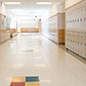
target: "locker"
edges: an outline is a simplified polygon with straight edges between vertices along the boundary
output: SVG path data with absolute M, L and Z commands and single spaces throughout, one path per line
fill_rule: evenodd
M 75 40 L 76 42 L 75 37 L 75 30 L 74 32 L 74 36 L 73 40 L 74 38 L 73 45 L 73 50 L 75 53 Z
M 77 37 L 77 54 L 81 53 L 80 52 L 79 46 L 80 42 L 80 32 L 78 30 Z
M 84 56 L 86 59 L 86 32 L 84 32 Z
M 73 46 L 73 49 L 72 49 L 74 52 L 74 44 L 75 40 L 74 39 L 75 35 L 74 34 L 75 34 L 73 30 L 73 41 L 73 42 L 71 46 Z
M 70 50 L 70 30 L 68 34 L 69 35 L 68 38 L 68 46 Z
M 67 36 L 68 40 L 68 44 L 67 42 L 68 45 L 68 49 L 69 47 L 69 36 L 70 38 L 69 34 L 69 30 L 68 33 L 68 38 Z
M 66 30 L 67 28 L 66 37 L 66 45 L 67 45 L 69 49 L 78 54 L 81 56 L 86 58 L 86 1 L 84 1 L 85 3 L 84 4 L 80 4 L 79 6 L 79 4 L 76 6 L 72 7 L 67 10 L 66 11 Z
M 78 31 L 76 31 L 76 52 L 78 55 Z
M 69 43 L 68 46 L 69 44 L 69 49 L 71 49 L 71 31 L 69 31 Z
M 79 44 L 79 50 L 78 54 L 81 55 L 81 44 L 82 46 L 81 41 L 81 31 L 79 31 L 79 40 L 78 38 Z
M 66 48 L 68 48 L 68 34 L 67 30 L 65 31 L 66 35 L 65 39 L 66 43 L 65 44 Z
M 70 35 L 69 42 L 70 44 L 69 45 L 71 50 L 71 29 L 69 35 Z
M 75 46 L 75 53 L 77 53 L 77 31 L 75 31 L 75 44 L 74 42 Z
M 67 46 L 69 49 L 69 32 L 67 30 Z
M 80 53 L 81 51 L 81 56 L 84 56 L 84 34 L 82 30 L 81 32 L 81 49 Z
M 73 50 L 73 31 L 71 31 L 71 50 Z

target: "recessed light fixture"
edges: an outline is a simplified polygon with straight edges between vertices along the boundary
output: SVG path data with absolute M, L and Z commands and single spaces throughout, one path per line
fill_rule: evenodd
M 36 4 L 40 4 L 51 5 L 53 3 L 51 2 L 36 2 Z
M 5 4 L 11 5 L 15 4 L 13 5 L 20 4 L 22 3 L 20 2 L 5 2 Z

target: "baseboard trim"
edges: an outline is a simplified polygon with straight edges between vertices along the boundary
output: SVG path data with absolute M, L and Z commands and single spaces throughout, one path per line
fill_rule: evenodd
M 51 41 L 57 45 L 57 42 L 54 41 L 46 36 L 42 34 L 40 35 L 42 35 Z
M 64 45 L 66 43 L 58 43 L 54 41 L 46 36 L 42 34 L 42 35 L 48 39 L 53 42 L 57 45 Z
M 0 45 L 7 42 L 7 41 L 11 39 L 9 37 L 8 39 L 2 42 L 0 42 Z
M 71 50 L 67 48 L 65 49 L 68 51 L 69 51 L 78 56 L 85 60 L 86 60 L 86 58 L 78 54 Z

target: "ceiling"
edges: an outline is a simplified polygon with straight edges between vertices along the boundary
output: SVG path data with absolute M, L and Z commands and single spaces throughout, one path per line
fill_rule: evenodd
M 3 2 L 18 2 L 18 1 L 22 3 L 19 5 L 6 5 L 6 9 L 10 11 L 14 14 L 18 16 L 37 16 L 41 17 L 42 15 L 50 10 L 52 6 L 55 2 L 59 2 L 58 3 L 63 0 L 3 0 Z M 37 1 L 42 2 L 52 2 L 53 4 L 51 5 L 37 5 L 36 3 Z

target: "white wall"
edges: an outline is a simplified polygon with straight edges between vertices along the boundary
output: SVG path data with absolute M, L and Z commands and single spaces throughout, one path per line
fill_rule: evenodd
M 54 15 L 58 13 L 64 13 L 65 11 L 65 2 L 64 1 L 58 4 L 58 3 L 53 4 L 53 5 L 50 11 L 49 12 L 44 14 L 42 21 L 43 21 Z
M 48 16 L 52 16 L 58 13 L 63 13 L 65 10 L 65 2 L 63 2 L 59 4 L 56 3 L 53 5 L 51 10 L 49 14 L 51 14 Z
M 0 13 L 4 15 L 6 15 L 6 8 L 4 4 L 2 2 L 2 6 L 0 3 Z
M 54 15 L 58 13 L 58 8 L 59 6 L 56 2 L 52 7 L 51 12 L 50 10 L 49 16 L 50 16 Z
M 15 15 L 9 11 L 6 11 L 6 15 L 9 19 L 10 17 L 10 28 L 13 28 L 11 29 L 15 28 L 16 30 L 16 23 L 17 19 L 16 21 L 16 15 Z
M 81 1 L 84 1 L 82 0 L 65 0 L 65 8 L 71 7 L 73 5 Z
M 5 4 L 2 3 L 2 5 L 0 5 L 0 13 L 4 15 L 6 15 L 6 17 L 10 18 L 11 22 L 10 20 L 10 28 L 16 28 L 16 16 L 10 12 L 8 11 L 6 11 L 6 7 Z
M 18 27 L 21 28 L 39 28 L 37 26 L 39 25 L 37 23 L 33 21 L 34 22 L 25 22 L 27 23 L 23 22 L 18 24 Z
M 38 18 L 34 18 L 29 16 L 17 16 L 18 26 L 18 28 L 38 28 L 38 21 L 39 19 Z M 35 20 L 34 21 L 34 19 L 35 19 Z

